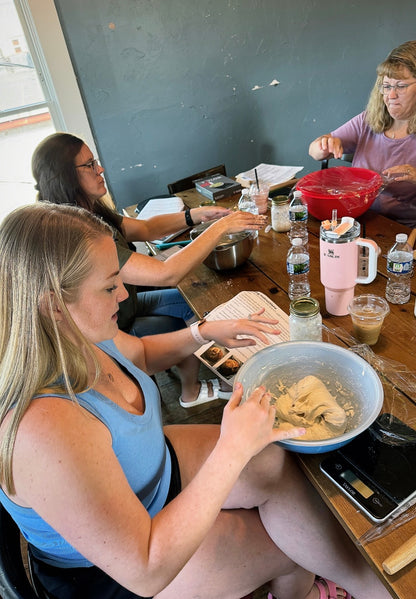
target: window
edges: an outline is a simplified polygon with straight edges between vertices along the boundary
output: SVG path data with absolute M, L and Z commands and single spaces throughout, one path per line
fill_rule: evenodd
M 94 144 L 55 8 L 52 0 L 0 0 L 0 103 L 0 195 L 2 199 L 0 206 L 0 220 L 15 207 L 34 201 L 36 196 L 31 170 L 31 156 L 36 146 L 43 138 L 57 130 L 73 132 L 85 139 L 94 152 Z

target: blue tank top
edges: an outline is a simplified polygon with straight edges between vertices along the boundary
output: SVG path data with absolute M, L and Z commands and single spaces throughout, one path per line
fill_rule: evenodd
M 103 395 L 93 390 L 89 390 L 76 396 L 80 405 L 106 425 L 112 436 L 112 447 L 131 487 L 152 517 L 161 510 L 167 498 L 171 476 L 171 458 L 164 439 L 159 394 L 156 386 L 150 377 L 136 367 L 119 352 L 113 341 L 107 341 L 97 345 L 128 370 L 141 387 L 146 402 L 143 415 L 136 415 L 129 413 Z M 61 568 L 86 567 L 93 565 L 68 543 L 32 509 L 19 506 L 9 499 L 0 488 L 0 501 L 16 522 L 26 540 L 32 545 L 34 555 L 45 562 Z M 71 400 L 67 395 L 48 394 L 48 396 L 64 397 Z

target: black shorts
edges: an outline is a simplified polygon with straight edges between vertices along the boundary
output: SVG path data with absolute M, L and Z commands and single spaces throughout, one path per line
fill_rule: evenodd
M 35 577 L 47 592 L 50 599 L 152 599 L 139 596 L 126 589 L 101 570 L 95 566 L 80 568 L 61 568 L 49 565 L 35 557 L 31 554 L 32 569 Z M 178 495 L 181 490 L 181 481 L 179 465 L 176 454 L 169 440 L 165 437 L 166 443 L 171 456 L 172 470 L 170 485 L 165 505 Z

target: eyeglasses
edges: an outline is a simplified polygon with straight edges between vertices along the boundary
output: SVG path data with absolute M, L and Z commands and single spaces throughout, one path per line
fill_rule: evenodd
M 79 168 L 84 167 L 89 168 L 96 174 L 98 174 L 98 170 L 100 166 L 96 158 L 86 163 L 80 165 L 76 165 L 75 168 Z
M 402 95 L 406 93 L 408 87 L 416 83 L 416 81 L 413 82 L 408 84 L 398 84 L 394 85 L 386 84 L 381 84 L 378 88 L 381 94 L 385 95 L 389 94 L 393 89 L 397 95 Z

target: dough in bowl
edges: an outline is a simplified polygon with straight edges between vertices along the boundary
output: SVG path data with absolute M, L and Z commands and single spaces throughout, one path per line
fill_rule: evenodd
M 347 420 L 346 412 L 337 402 L 335 398 L 331 395 L 322 380 L 310 374 L 294 384 L 284 393 L 279 396 L 273 395 L 272 402 L 276 409 L 276 426 L 285 430 L 301 426 L 306 428 L 306 433 L 298 440 L 322 440 L 335 437 L 344 433 L 346 428 Z

